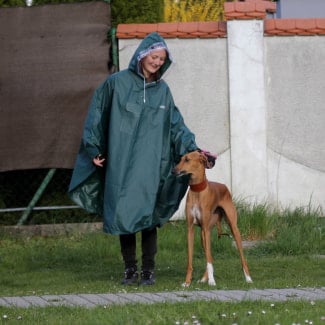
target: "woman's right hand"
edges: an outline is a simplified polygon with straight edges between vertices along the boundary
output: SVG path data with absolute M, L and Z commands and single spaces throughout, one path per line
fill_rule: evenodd
M 93 160 L 93 164 L 98 167 L 102 167 L 104 166 L 105 158 L 101 155 L 97 155 Z

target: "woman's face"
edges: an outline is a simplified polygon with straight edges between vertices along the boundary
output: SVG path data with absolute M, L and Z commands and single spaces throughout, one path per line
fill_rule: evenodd
M 145 77 L 145 78 L 150 80 L 153 76 L 160 68 L 164 63 L 166 59 L 167 55 L 165 50 L 163 49 L 156 49 L 158 50 L 154 50 L 144 58 L 143 57 L 142 64 L 143 73 Z

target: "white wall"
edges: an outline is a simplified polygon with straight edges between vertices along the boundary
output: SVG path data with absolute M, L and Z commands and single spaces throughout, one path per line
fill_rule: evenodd
M 197 39 L 165 39 L 176 62 L 165 78 L 171 88 L 177 105 L 180 109 L 188 126 L 196 135 L 198 145 L 218 154 L 218 159 L 214 169 L 207 171 L 209 179 L 226 183 L 236 198 L 245 200 L 249 203 L 267 203 L 279 208 L 312 207 L 325 209 L 325 59 L 325 36 L 284 36 L 263 37 L 263 21 L 254 20 L 246 21 L 234 20 L 227 23 L 227 38 Z M 140 41 L 136 39 L 119 39 L 120 69 L 127 67 L 130 59 Z M 184 204 L 178 214 L 182 216 Z

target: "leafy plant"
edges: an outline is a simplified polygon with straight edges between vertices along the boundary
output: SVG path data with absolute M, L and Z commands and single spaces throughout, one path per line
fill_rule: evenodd
M 124 24 L 129 23 L 155 23 L 163 21 L 163 0 L 149 0 L 121 1 L 117 1 L 111 0 L 111 8 L 112 26 L 116 26 L 122 23 Z
M 164 0 L 164 21 L 169 22 L 181 22 L 204 21 L 218 21 L 223 19 L 223 13 L 224 9 L 223 7 L 225 0 L 199 0 L 201 1 L 193 0 Z

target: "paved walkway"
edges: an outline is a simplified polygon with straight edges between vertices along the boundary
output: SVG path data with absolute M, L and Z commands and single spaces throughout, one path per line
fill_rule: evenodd
M 0 297 L 0 306 L 14 307 L 13 306 L 25 308 L 35 306 L 39 307 L 52 306 L 79 306 L 86 307 L 105 306 L 117 304 L 140 303 L 150 304 L 160 302 L 186 302 L 194 300 L 203 300 L 230 301 L 237 302 L 247 300 L 264 300 L 276 302 L 276 301 L 303 300 L 315 301 L 318 300 L 325 300 L 325 287 L 320 288 L 297 288 L 275 289 L 253 289 L 245 291 L 241 290 L 220 290 L 198 291 L 182 291 L 155 293 L 131 293 L 83 294 L 61 295 L 28 296 L 14 297 Z

